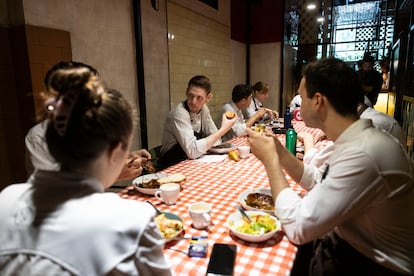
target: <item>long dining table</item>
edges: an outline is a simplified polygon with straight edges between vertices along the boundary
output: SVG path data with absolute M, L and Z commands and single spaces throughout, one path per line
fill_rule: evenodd
M 198 160 L 186 160 L 167 168 L 160 172 L 170 174 L 180 172 L 186 176 L 186 180 L 181 183 L 182 187 L 177 203 L 173 205 L 166 205 L 153 196 L 142 194 L 132 185 L 126 187 L 119 192 L 120 196 L 127 199 L 144 201 L 149 200 L 158 207 L 161 211 L 174 213 L 182 218 L 184 226 L 184 238 L 166 243 L 164 251 L 165 257 L 171 264 L 175 275 L 205 275 L 213 243 L 228 243 L 237 245 L 237 252 L 234 269 L 234 275 L 289 275 L 297 252 L 297 247 L 289 241 L 282 231 L 266 241 L 259 243 L 246 242 L 232 235 L 226 222 L 229 215 L 237 211 L 236 205 L 241 204 L 238 200 L 239 194 L 247 190 L 262 188 L 269 189 L 269 181 L 263 165 L 251 152 L 248 157 L 237 162 L 227 157 L 218 162 L 202 162 Z M 201 230 L 193 228 L 188 209 L 189 204 L 198 201 L 204 201 L 212 204 L 213 208 L 211 212 L 211 223 L 208 228 Z M 187 238 L 193 236 L 207 236 L 208 250 L 206 258 L 197 258 L 187 256 L 190 240 Z M 312 133 L 316 138 L 323 135 L 322 130 L 306 127 L 303 122 L 299 121 L 292 124 L 297 132 L 303 131 Z M 300 194 L 305 191 L 287 175 L 285 176 L 291 188 Z M 238 137 L 230 141 L 234 145 L 239 146 L 248 144 L 246 137 Z M 284 143 L 285 135 L 281 134 L 277 137 Z M 325 139 L 315 146 L 323 147 Z

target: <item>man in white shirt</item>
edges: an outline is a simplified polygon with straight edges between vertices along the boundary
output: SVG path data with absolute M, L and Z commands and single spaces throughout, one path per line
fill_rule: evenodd
M 222 117 L 225 112 L 230 111 L 237 113 L 237 119 L 235 123 L 231 129 L 223 136 L 223 140 L 226 141 L 231 139 L 237 136 L 237 137 L 246 135 L 246 128 L 250 127 L 255 123 L 262 119 L 265 114 L 272 113 L 263 108 L 258 109 L 253 115 L 245 121 L 242 111 L 247 108 L 250 104 L 252 100 L 252 89 L 249 85 L 239 84 L 233 88 L 232 93 L 232 100 L 224 105 L 221 110 L 219 114 L 217 123 L 220 127 L 220 121 Z
M 315 167 L 304 164 L 285 149 L 276 138 L 259 135 L 247 129 L 252 151 L 263 163 L 267 172 L 275 205 L 275 213 L 280 218 L 285 232 L 290 241 L 299 245 L 314 241 L 315 248 L 309 268 L 310 275 L 329 273 L 333 275 L 350 275 L 357 272 L 362 275 L 402 275 L 414 273 L 414 212 L 414 187 L 413 166 L 407 154 L 394 137 L 374 127 L 371 120 L 359 119 L 357 113 L 358 97 L 362 90 L 354 71 L 338 59 L 330 58 L 311 63 L 305 67 L 299 89 L 302 99 L 301 114 L 306 126 L 320 128 L 335 143 L 333 151 L 324 165 L 322 174 L 315 173 Z M 282 170 L 284 170 L 309 193 L 302 198 L 290 188 Z
M 161 153 L 158 163 L 160 169 L 170 166 L 186 159 L 195 159 L 205 154 L 213 146 L 221 143 L 221 138 L 233 125 L 237 118 L 228 119 L 223 113 L 221 126 L 218 130 L 211 116 L 210 112 L 206 104 L 210 101 L 212 97 L 210 80 L 206 76 L 198 75 L 190 79 L 186 92 L 187 99 L 179 104 L 168 116 L 165 122 L 162 142 Z

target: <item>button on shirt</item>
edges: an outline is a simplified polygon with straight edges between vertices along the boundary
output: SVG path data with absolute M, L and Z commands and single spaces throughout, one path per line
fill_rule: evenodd
M 275 203 L 276 213 L 283 223 L 285 233 L 292 242 L 302 244 L 313 240 L 334 229 L 337 234 L 365 256 L 386 267 L 402 273 L 414 273 L 414 191 L 413 166 L 408 156 L 401 145 L 392 136 L 373 127 L 371 120 L 360 119 L 354 123 L 339 136 L 333 147 L 333 151 L 323 166 L 319 170 L 313 166 L 304 165 L 304 173 L 300 182 L 303 187 L 310 190 L 306 196 L 301 198 L 291 189 L 284 189 L 278 196 Z M 323 180 L 321 170 L 329 167 L 329 171 Z M 311 189 L 316 175 L 317 184 Z

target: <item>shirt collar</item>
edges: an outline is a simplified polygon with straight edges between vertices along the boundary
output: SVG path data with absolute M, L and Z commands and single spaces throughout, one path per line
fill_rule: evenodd
M 358 119 L 353 123 L 344 131 L 341 134 L 335 141 L 335 144 L 338 145 L 350 139 L 354 139 L 354 137 L 357 137 L 364 129 L 368 128 L 373 127 L 373 124 L 371 119 Z
M 52 171 L 38 170 L 30 177 L 29 181 L 33 183 L 34 186 L 42 189 L 43 188 L 58 190 L 75 190 L 84 191 L 85 193 L 104 192 L 104 188 L 100 181 L 94 178 L 89 177 L 85 175 L 61 171 Z

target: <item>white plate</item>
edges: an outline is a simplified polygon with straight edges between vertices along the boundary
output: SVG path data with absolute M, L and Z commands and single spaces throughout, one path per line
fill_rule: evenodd
M 237 146 L 230 143 L 223 143 L 221 144 L 213 147 L 208 150 L 209 152 L 214 153 L 223 154 L 227 153 L 232 150 L 236 150 L 237 148 Z
M 157 179 L 168 176 L 168 174 L 164 173 L 156 173 L 152 174 L 148 174 L 140 176 L 134 179 L 132 182 L 135 187 L 136 190 L 144 194 L 150 195 L 154 195 L 157 190 L 157 188 L 145 188 L 139 187 L 139 184 L 142 183 L 148 182 L 154 179 Z
M 279 220 L 275 217 L 265 212 L 259 211 L 246 211 L 247 215 L 251 216 L 264 215 L 268 215 L 270 219 L 274 220 L 276 225 L 276 229 L 272 231 L 266 233 L 254 235 L 241 232 L 237 231 L 237 228 L 245 223 L 240 212 L 231 213 L 227 220 L 227 223 L 229 227 L 231 232 L 236 236 L 241 239 L 250 242 L 262 242 L 267 240 L 274 236 L 278 232 L 281 230 L 281 224 Z
M 273 210 L 267 210 L 255 208 L 248 205 L 247 205 L 245 200 L 249 194 L 256 193 L 266 194 L 272 196 L 271 191 L 270 189 L 258 188 L 260 189 L 255 189 L 247 190 L 239 194 L 238 199 L 240 203 L 243 207 L 244 209 L 254 211 L 263 211 L 268 213 L 272 213 L 275 211 Z

